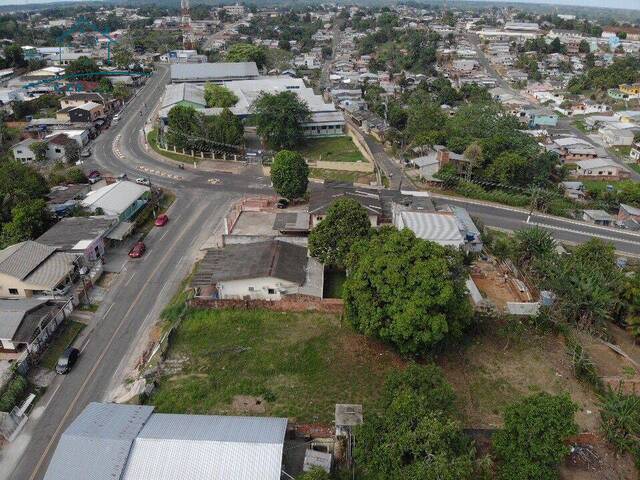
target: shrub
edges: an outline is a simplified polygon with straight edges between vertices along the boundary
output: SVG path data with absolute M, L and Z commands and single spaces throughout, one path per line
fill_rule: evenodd
M 0 396 L 0 411 L 9 412 L 23 400 L 28 388 L 28 382 L 22 375 L 16 374 L 13 379 L 9 382 L 4 391 Z

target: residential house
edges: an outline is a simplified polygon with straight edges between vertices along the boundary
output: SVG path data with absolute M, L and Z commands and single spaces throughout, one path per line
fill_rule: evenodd
M 337 182 L 335 183 L 326 183 L 324 189 L 311 190 L 308 209 L 311 219 L 311 223 L 312 229 L 325 218 L 328 209 L 336 200 L 343 197 L 347 197 L 352 199 L 359 203 L 367 212 L 372 227 L 377 227 L 382 223 L 383 209 L 380 192 L 373 190 L 357 188 L 350 184 Z
M 447 165 L 453 165 L 459 173 L 465 172 L 469 165 L 470 161 L 463 156 L 465 155 L 458 154 L 449 150 L 445 146 L 437 145 L 433 148 L 435 148 L 437 157 L 439 164 L 440 169 Z
M 603 210 L 583 210 L 583 220 L 587 222 L 595 224 L 595 225 L 608 226 L 612 225 L 616 219 L 615 217 L 609 214 Z
M 93 216 L 91 217 L 66 217 L 59 221 L 36 240 L 40 244 L 54 247 L 59 251 L 83 255 L 87 264 L 98 260 L 104 256 L 107 234 L 118 225 L 117 218 L 106 216 Z
M 281 240 L 269 239 L 246 244 L 232 244 L 220 249 L 208 249 L 191 283 L 200 297 L 222 299 L 281 300 L 288 295 L 305 295 L 322 298 L 323 286 L 323 266 L 314 259 L 308 256 L 306 247 Z
M 105 186 L 90 192 L 81 203 L 82 206 L 97 214 L 117 217 L 120 222 L 126 222 L 135 216 L 147 203 L 151 197 L 151 187 L 124 180 L 116 182 Z
M 282 473 L 284 442 L 288 422 L 286 418 L 170 414 L 154 413 L 154 406 L 91 402 L 66 429 L 59 439 L 43 480 L 116 479 L 125 480 L 171 479 L 209 480 L 214 478 L 228 480 L 280 480 Z
M 94 102 L 88 102 L 84 104 L 69 110 L 68 113 L 70 121 L 75 123 L 77 122 L 92 123 L 105 117 L 104 105 Z
M 640 208 L 635 207 L 625 204 L 620 204 L 618 213 L 617 217 L 617 221 L 623 224 L 632 223 L 634 227 L 640 227 Z
M 111 114 L 116 112 L 121 107 L 122 101 L 106 94 L 94 92 L 77 92 L 75 93 L 70 93 L 60 99 L 61 107 L 63 109 L 70 107 L 80 107 L 86 104 L 93 103 L 97 103 L 103 106 L 104 112 L 106 114 Z
M 576 161 L 591 159 L 595 159 L 598 155 L 593 145 L 582 139 L 575 137 L 563 137 L 554 139 L 551 149 L 558 152 L 560 159 L 564 162 L 572 163 Z
M 58 135 L 63 134 L 69 138 L 76 141 L 80 147 L 87 145 L 90 139 L 91 131 L 89 128 L 75 128 L 73 129 L 55 129 L 53 133 L 49 134 L 44 138 L 48 140 Z
M 45 298 L 40 299 L 34 298 L 24 298 L 20 299 L 0 299 L 0 353 L 19 353 L 25 351 L 39 351 L 41 342 L 54 331 L 62 320 L 72 311 L 73 307 L 69 301 L 56 301 Z
M 36 296 L 45 296 L 62 295 L 66 293 L 72 284 L 78 264 L 78 255 L 63 252 L 59 252 L 57 248 L 31 241 L 25 241 L 10 246 L 0 251 L 0 298 L 22 298 Z
M 634 97 L 632 98 L 640 97 L 640 83 L 636 83 L 632 84 L 625 84 L 619 85 L 619 89 L 622 93 L 627 95 L 630 98 Z
M 54 215 L 61 217 L 69 213 L 73 208 L 77 206 L 80 202 L 90 190 L 89 184 L 70 184 L 66 185 L 53 186 L 47 197 L 47 206 Z
M 69 145 L 74 143 L 74 140 L 73 140 L 63 133 L 58 133 L 46 138 L 46 142 L 48 146 L 47 153 L 47 160 L 52 161 L 56 161 L 64 159 L 66 156 L 67 149 L 69 148 Z
M 629 178 L 630 174 L 629 170 L 610 159 L 604 158 L 594 158 L 596 159 L 584 160 L 575 162 L 576 168 L 574 175 L 578 178 L 604 179 L 607 180 L 616 180 Z
M 529 116 L 529 128 L 550 127 L 556 127 L 557 125 L 558 119 L 557 115 L 541 113 L 542 112 L 530 112 L 528 116 Z
M 27 138 L 12 146 L 12 153 L 15 160 L 24 163 L 28 163 L 36 161 L 36 156 L 34 152 L 30 148 L 34 143 L 38 143 L 39 140 L 31 138 Z
M 601 128 L 600 132 L 604 141 L 611 146 L 629 146 L 633 144 L 634 138 L 634 133 L 631 129 L 627 129 L 611 127 L 606 127 L 602 129 Z
M 577 181 L 564 181 L 559 183 L 559 187 L 563 192 L 565 197 L 574 200 L 580 201 L 586 199 L 585 187 L 583 182 Z

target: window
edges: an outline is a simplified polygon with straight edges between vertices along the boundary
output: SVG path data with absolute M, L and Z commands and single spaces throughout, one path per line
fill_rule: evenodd
M 10 294 L 13 295 L 18 295 L 18 290 L 14 288 L 10 288 L 9 291 Z
M 55 153 L 61 153 L 61 149 L 57 148 L 55 148 Z
M 277 292 L 274 291 L 276 290 L 272 288 L 268 288 L 268 293 L 269 295 L 273 295 Z

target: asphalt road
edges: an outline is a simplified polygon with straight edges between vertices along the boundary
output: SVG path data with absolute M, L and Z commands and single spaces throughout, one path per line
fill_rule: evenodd
M 166 227 L 154 229 L 145 240 L 148 250 L 142 259 L 128 261 L 112 285 L 96 313 L 93 324 L 87 327 L 77 342 L 83 353 L 71 374 L 55 379 L 33 412 L 26 427 L 15 442 L 0 451 L 0 479 L 30 480 L 42 478 L 61 433 L 89 402 L 107 399 L 114 384 L 124 373 L 124 367 L 137 344 L 144 338 L 143 334 L 156 320 L 155 313 L 160 311 L 177 291 L 182 280 L 192 266 L 194 253 L 226 213 L 230 203 L 238 194 L 229 189 L 208 184 L 206 178 L 167 166 L 142 153 L 135 134 L 142 128 L 146 116 L 137 114 L 146 102 L 148 106 L 158 97 L 165 79 L 162 71 L 156 74 L 142 91 L 127 107 L 122 123 L 101 135 L 92 146 L 95 164 L 114 173 L 125 171 L 133 175 L 141 176 L 134 166 L 139 163 L 154 168 L 184 173 L 185 182 L 176 182 L 160 175 L 148 175 L 155 184 L 172 187 L 176 194 L 176 200 L 169 211 L 170 220 Z M 120 149 L 128 155 L 124 161 L 114 154 L 112 144 L 119 133 L 124 141 Z M 246 178 L 235 185 L 247 184 Z

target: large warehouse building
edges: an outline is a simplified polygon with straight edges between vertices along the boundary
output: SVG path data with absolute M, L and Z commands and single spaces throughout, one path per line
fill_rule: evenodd
M 251 106 L 262 92 L 275 93 L 286 91 L 294 92 L 300 99 L 306 103 L 311 113 L 310 121 L 304 124 L 305 135 L 309 137 L 343 135 L 345 122 L 343 113 L 337 110 L 333 103 L 325 103 L 323 97 L 314 93 L 313 89 L 307 87 L 302 79 L 285 76 L 258 76 L 254 78 L 217 81 L 218 80 L 208 80 L 223 85 L 235 94 L 238 100 L 235 106 L 230 108 L 231 112 L 243 119 L 250 114 Z M 175 83 L 167 85 L 159 113 L 159 117 L 163 126 L 166 126 L 168 113 L 175 105 L 187 105 L 192 106 L 206 115 L 218 115 L 222 109 L 218 108 L 207 108 L 204 93 L 205 82 L 191 82 Z M 222 64 L 180 65 L 172 65 L 172 78 L 173 76 L 173 67 L 198 67 L 202 65 L 237 65 L 239 64 Z M 215 78 L 220 79 L 225 75 L 220 70 Z

